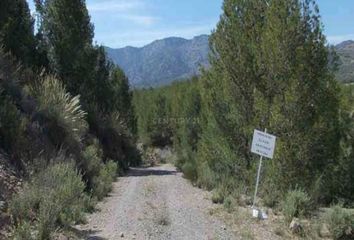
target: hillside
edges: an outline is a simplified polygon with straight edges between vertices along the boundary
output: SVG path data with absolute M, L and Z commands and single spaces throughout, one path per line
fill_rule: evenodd
M 188 78 L 199 73 L 199 66 L 208 66 L 208 56 L 209 48 L 207 35 L 201 35 L 189 40 L 174 37 L 158 40 L 141 48 L 129 47 L 114 49 L 106 47 L 108 55 L 112 61 L 123 69 L 130 80 L 130 84 L 135 87 L 145 87 L 165 85 L 170 83 L 175 80 Z M 346 41 L 335 46 L 340 59 L 340 66 L 337 75 L 338 81 L 347 83 L 354 82 L 354 41 Z
M 338 55 L 339 55 L 339 61 L 340 65 L 339 70 L 337 74 L 337 79 L 342 82 L 348 83 L 350 82 L 354 82 L 354 41 L 346 41 L 339 44 L 335 47 Z
M 173 37 L 155 41 L 152 43 L 141 48 L 128 47 L 117 49 L 105 48 L 110 58 L 123 69 L 130 80 L 131 85 L 141 87 L 155 86 L 167 84 L 177 79 L 183 79 L 198 74 L 200 65 L 204 66 L 208 65 L 208 35 L 201 35 L 189 40 Z

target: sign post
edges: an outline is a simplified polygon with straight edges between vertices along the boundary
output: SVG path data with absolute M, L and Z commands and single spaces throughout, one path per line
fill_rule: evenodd
M 276 137 L 267 133 L 267 129 L 263 132 L 256 130 L 254 130 L 251 152 L 260 155 L 260 160 L 258 168 L 254 197 L 253 201 L 252 208 L 254 211 L 253 213 L 254 217 L 258 217 L 259 213 L 259 211 L 254 209 L 256 202 L 257 195 L 258 191 L 260 176 L 263 161 L 263 157 L 265 157 L 271 159 L 273 158 L 274 152 L 275 147 Z

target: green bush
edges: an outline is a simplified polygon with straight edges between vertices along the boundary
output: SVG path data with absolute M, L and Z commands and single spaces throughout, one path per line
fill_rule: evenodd
M 99 199 L 100 200 L 104 198 L 111 190 L 112 188 L 112 184 L 115 179 L 117 175 L 118 167 L 116 163 L 112 161 L 109 161 L 101 167 L 100 171 L 98 176 L 93 179 L 93 187 L 92 192 L 93 190 L 93 195 Z
M 185 177 L 190 180 L 193 181 L 195 181 L 197 178 L 197 171 L 195 162 L 187 161 L 187 163 L 186 161 L 182 167 L 182 171 Z
M 20 145 L 24 139 L 25 125 L 25 118 L 22 117 L 19 111 L 16 106 L 7 96 L 3 96 L 1 88 L 0 89 L 0 143 L 0 147 L 6 151 L 6 152 L 10 153 L 14 152 L 15 154 L 22 150 Z
M 80 168 L 83 172 L 86 182 L 87 180 L 88 187 L 92 187 L 93 182 L 93 178 L 98 176 L 100 172 L 100 169 L 102 165 L 102 151 L 99 145 L 98 140 L 94 139 L 92 144 L 86 147 L 83 151 L 81 155 L 82 155 L 82 160 L 80 166 Z
M 86 114 L 81 108 L 79 96 L 74 97 L 69 94 L 62 83 L 57 79 L 51 76 L 47 76 L 46 78 L 33 88 L 31 93 L 34 95 L 37 101 L 37 110 L 45 119 L 45 125 L 48 131 L 50 140 L 56 145 L 61 147 L 64 143 L 68 147 L 74 148 L 73 144 L 81 142 L 81 139 L 88 129 L 88 125 L 85 119 Z
M 83 205 L 85 184 L 82 182 L 80 174 L 75 169 L 74 164 L 68 163 L 59 163 L 54 165 L 50 165 L 48 168 L 34 176 L 31 182 L 27 184 L 23 191 L 14 196 L 10 204 L 10 212 L 18 231 L 23 227 L 26 222 L 35 222 L 36 229 L 38 233 L 37 239 L 49 239 L 53 231 L 59 226 L 65 227 L 83 220 L 83 213 L 85 209 Z
M 336 239 L 342 239 L 347 236 L 347 239 L 351 239 L 349 235 L 351 234 L 351 237 L 354 237 L 354 214 L 349 213 L 349 210 L 344 209 L 341 205 L 336 205 L 332 207 L 324 214 L 323 219 L 323 220 L 328 226 L 333 238 Z M 345 233 L 349 230 L 353 231 L 349 234 Z
M 24 222 L 19 225 L 13 230 L 13 239 L 16 240 L 35 240 L 33 229 L 31 226 L 32 225 L 28 222 Z
M 233 211 L 235 206 L 235 199 L 230 195 L 228 196 L 224 199 L 224 207 L 229 213 Z
M 298 190 L 289 191 L 287 194 L 283 203 L 283 212 L 285 216 L 285 218 L 287 222 L 291 222 L 294 217 L 302 217 L 306 215 L 308 213 L 310 204 L 310 198 L 307 193 L 302 190 L 298 189 Z
M 207 166 L 203 163 L 201 166 L 197 168 L 198 179 L 197 182 L 198 186 L 201 187 L 205 188 L 209 190 L 212 190 L 216 185 L 215 175 L 213 171 Z
M 222 204 L 224 201 L 224 197 L 225 199 L 224 192 L 223 194 L 222 190 L 218 189 L 216 190 L 214 190 L 212 196 L 212 202 L 216 204 Z

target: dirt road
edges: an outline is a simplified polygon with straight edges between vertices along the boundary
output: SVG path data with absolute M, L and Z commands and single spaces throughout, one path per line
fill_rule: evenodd
M 94 240 L 113 239 L 129 239 L 146 240 L 150 239 L 157 240 L 163 239 L 180 240 L 238 239 L 225 227 L 225 224 L 208 213 L 213 206 L 210 200 L 210 193 L 194 187 L 186 180 L 182 177 L 181 173 L 177 173 L 174 167 L 170 165 L 163 165 L 163 166 L 148 168 L 138 168 L 132 169 L 126 177 L 119 178 L 114 184 L 113 191 L 109 197 L 99 204 L 97 212 L 88 216 L 88 224 L 81 226 L 77 226 L 78 230 L 88 233 L 88 239 Z

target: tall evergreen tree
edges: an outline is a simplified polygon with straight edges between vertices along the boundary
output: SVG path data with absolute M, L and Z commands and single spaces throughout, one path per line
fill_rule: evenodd
M 94 28 L 90 21 L 90 17 L 86 5 L 85 0 L 36 0 L 36 8 L 40 15 L 40 30 L 47 45 L 48 57 L 52 69 L 64 82 L 71 93 L 76 94 L 80 94 L 79 90 L 84 81 L 92 76 L 92 70 L 95 60 L 95 55 L 92 48 L 92 41 L 94 34 Z
M 308 189 L 322 173 L 330 180 L 330 163 L 338 157 L 338 96 L 337 87 L 329 65 L 328 51 L 316 2 L 309 0 L 274 0 L 270 1 L 254 0 L 247 1 L 239 0 L 225 0 L 223 7 L 224 12 L 217 27 L 211 38 L 210 45 L 212 50 L 210 71 L 204 73 L 201 82 L 201 89 L 203 113 L 203 132 L 198 151 L 199 177 L 205 176 L 206 186 L 210 178 L 210 170 L 214 175 L 214 183 L 225 184 L 225 175 L 236 176 L 247 184 L 254 179 L 247 178 L 254 162 L 249 150 L 253 128 L 263 129 L 267 128 L 279 137 L 276 158 L 272 163 L 266 179 L 270 185 L 268 189 L 274 195 L 275 188 L 284 192 L 290 187 L 300 186 Z
M 2 0 L 0 3 L 0 45 L 4 46 L 5 50 L 10 52 L 20 61 L 27 66 L 31 66 L 35 58 L 35 51 L 36 43 L 34 35 L 34 21 L 31 16 L 27 1 L 25 0 Z

